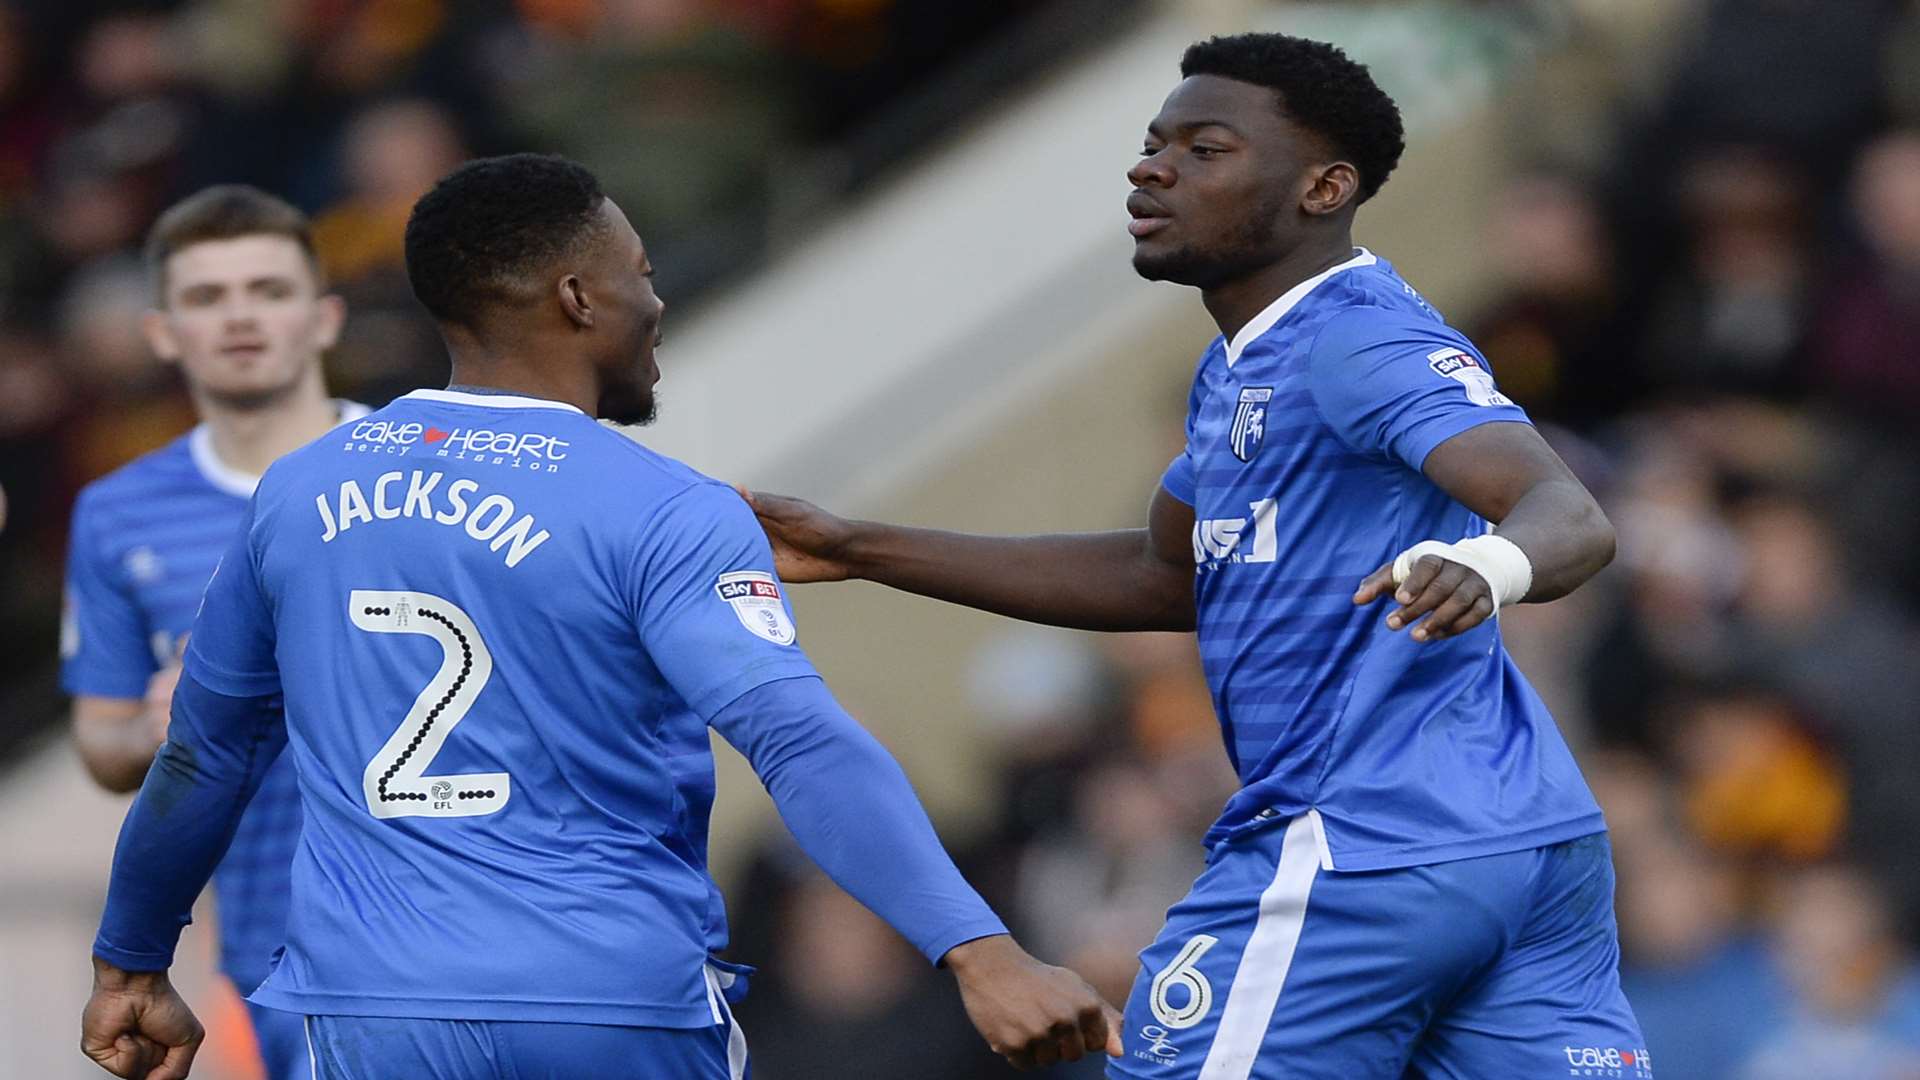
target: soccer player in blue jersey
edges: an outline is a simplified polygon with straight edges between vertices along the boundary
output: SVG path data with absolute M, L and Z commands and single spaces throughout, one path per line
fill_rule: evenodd
M 1618 980 L 1610 856 L 1601 815 L 1553 721 L 1503 649 L 1495 614 L 1502 606 L 1566 596 L 1610 561 L 1615 536 L 1593 499 L 1494 383 L 1484 357 L 1382 259 L 1351 242 L 1355 210 L 1385 182 L 1404 146 L 1398 110 L 1363 68 L 1326 43 L 1253 33 L 1194 44 L 1129 176 L 1135 268 L 1146 278 L 1196 286 L 1222 333 L 1200 359 L 1189 402 L 1186 451 L 1167 468 L 1142 529 L 1091 535 L 990 538 L 846 521 L 795 499 L 753 496 L 787 581 L 860 578 L 1024 619 L 1098 630 L 1195 629 L 1229 757 L 1243 784 L 1206 838 L 1210 864 L 1148 949 L 1126 1012 L 1125 1051 L 1108 1075 L 1147 1080 L 1651 1077 L 1651 1064 Z
M 453 387 L 416 393 L 284 458 L 267 472 L 210 587 L 187 649 L 167 739 L 122 831 L 95 955 L 96 987 L 83 1019 L 83 1049 L 115 1074 L 165 1080 L 186 1075 L 199 1031 L 165 976 L 192 898 L 227 844 L 241 808 L 282 749 L 294 764 L 304 809 L 285 952 L 251 1000 L 304 1018 L 311 1074 L 326 1080 L 650 1077 L 739 1080 L 748 1052 L 728 1006 L 744 989 L 743 969 L 715 957 L 726 940 L 724 904 L 706 870 L 705 838 L 713 787 L 708 725 L 744 751 L 805 850 L 851 892 L 957 977 L 968 1013 L 992 1046 L 1022 1066 L 1118 1048 L 1118 1018 L 1079 977 L 1028 957 L 950 863 L 898 766 L 833 700 L 801 649 L 768 543 L 737 493 L 595 421 L 638 423 L 652 416 L 661 305 L 641 239 L 585 169 L 557 158 L 518 155 L 463 165 L 417 203 L 407 230 L 407 269 L 416 294 L 439 322 L 453 361 Z
M 88 485 L 73 508 L 63 644 L 63 682 L 72 699 L 75 743 L 92 776 L 110 792 L 138 788 L 167 730 L 166 702 L 179 671 L 179 651 L 209 579 L 240 521 L 260 474 L 278 457 L 368 410 L 327 397 L 320 356 L 336 339 L 345 313 L 341 299 L 326 293 L 304 215 L 284 201 L 249 186 L 218 186 L 190 196 L 160 215 L 145 248 L 156 295 L 144 329 L 157 356 L 178 366 L 202 422 L 187 435 Z M 269 770 L 215 876 L 221 970 L 245 996 L 264 978 L 284 935 L 291 864 L 299 827 L 299 804 L 290 765 Z M 274 1080 L 306 1073 L 306 1053 L 297 1018 L 257 1007 L 249 1010 L 267 1071 Z

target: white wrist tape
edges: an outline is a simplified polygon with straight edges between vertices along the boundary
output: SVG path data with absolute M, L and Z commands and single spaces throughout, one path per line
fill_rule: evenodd
M 1525 597 L 1532 584 L 1533 570 L 1529 559 L 1518 545 L 1496 534 L 1484 534 L 1453 543 L 1431 540 L 1420 542 L 1397 556 L 1392 566 L 1395 586 L 1403 584 L 1420 558 L 1431 555 L 1460 564 L 1478 573 L 1490 586 L 1495 610 L 1520 601 Z

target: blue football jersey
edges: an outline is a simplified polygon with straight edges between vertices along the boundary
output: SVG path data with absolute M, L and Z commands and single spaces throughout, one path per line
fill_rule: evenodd
M 563 403 L 504 395 L 420 390 L 282 460 L 263 479 L 238 543 L 217 575 L 187 653 L 188 673 L 210 690 L 240 698 L 283 693 L 288 754 L 295 763 L 305 808 L 285 957 L 252 1000 L 299 1013 L 689 1027 L 713 1024 L 707 963 L 725 940 L 725 914 L 704 862 L 713 777 L 706 722 L 749 689 L 812 674 L 764 538 L 749 508 L 731 489 L 647 449 Z
M 1386 628 L 1387 601 L 1357 608 L 1350 599 L 1363 578 L 1420 540 L 1463 540 L 1490 527 L 1426 478 L 1422 463 L 1438 444 L 1482 423 L 1528 423 L 1525 412 L 1499 393 L 1484 358 L 1384 262 L 1366 251 L 1289 291 L 1228 341 L 1217 340 L 1200 361 L 1190 398 L 1186 448 L 1162 479 L 1169 493 L 1193 506 L 1199 646 L 1229 755 L 1243 785 L 1209 835 L 1209 842 L 1311 811 L 1323 829 L 1333 868 L 1361 870 L 1423 864 L 1541 846 L 1603 830 L 1601 815 L 1553 719 L 1503 649 L 1497 618 L 1455 638 L 1424 644 Z
M 69 694 L 141 700 L 153 674 L 177 659 L 180 640 L 190 628 L 207 583 L 235 531 L 258 479 L 224 466 L 213 451 L 209 431 L 203 426 L 89 484 L 80 494 L 72 514 L 62 641 L 62 683 Z M 300 827 L 299 801 L 291 767 L 281 762 L 267 774 L 215 876 L 221 968 L 245 994 L 265 977 L 284 938 L 290 866 Z M 343 421 L 366 416 L 366 406 L 341 402 Z

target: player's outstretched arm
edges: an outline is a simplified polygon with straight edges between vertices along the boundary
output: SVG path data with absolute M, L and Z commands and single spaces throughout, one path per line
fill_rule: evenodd
M 1530 424 L 1488 422 L 1442 442 L 1427 456 L 1423 469 L 1429 479 L 1470 510 L 1498 526 L 1495 535 L 1454 545 L 1435 545 L 1440 554 L 1423 553 L 1420 545 L 1365 578 L 1353 600 L 1364 605 L 1391 594 L 1397 606 L 1386 618 L 1394 631 L 1410 626 L 1415 640 L 1436 641 L 1473 629 L 1506 603 L 1551 601 L 1572 592 L 1613 560 L 1615 531 L 1592 496 Z
M 1080 629 L 1109 631 L 1192 630 L 1195 622 L 1192 545 L 1193 509 L 1161 488 L 1154 493 L 1146 529 L 1023 537 L 991 537 L 844 519 L 800 499 L 743 490 L 772 543 L 780 576 L 790 583 L 859 579 L 1023 620 Z
M 1021 1069 L 1078 1059 L 1090 1052 L 1119 1053 L 1119 1015 L 1073 972 L 1037 961 L 1018 946 L 947 856 L 903 772 L 893 758 L 840 707 L 816 675 L 767 682 L 745 693 L 714 716 L 711 725 L 748 758 L 802 849 L 843 888 L 901 933 L 932 962 L 945 963 L 957 976 L 969 1017 L 993 1049 Z

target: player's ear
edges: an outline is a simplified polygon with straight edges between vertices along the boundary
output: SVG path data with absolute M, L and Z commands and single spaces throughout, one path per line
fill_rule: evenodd
M 584 284 L 578 276 L 569 274 L 559 280 L 557 288 L 560 305 L 567 316 L 578 328 L 586 329 L 594 326 L 594 314 L 592 305 L 585 291 Z
M 159 310 L 149 309 L 143 313 L 141 327 L 150 348 L 157 358 L 167 363 L 178 362 L 182 350 L 165 314 Z
M 328 294 L 318 299 L 317 323 L 315 329 L 315 345 L 321 350 L 330 349 L 337 344 L 343 327 L 347 309 L 345 299 L 336 294 Z
M 1338 161 L 1316 168 L 1308 174 L 1309 184 L 1300 201 L 1302 211 L 1311 216 L 1323 216 L 1336 213 L 1352 204 L 1359 192 L 1359 176 L 1353 165 L 1343 161 Z

